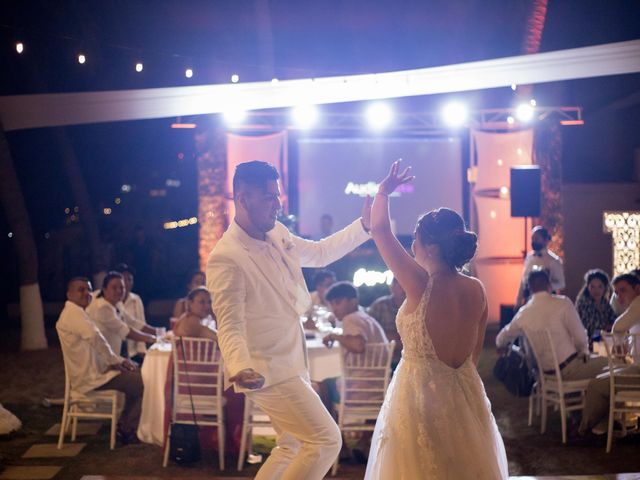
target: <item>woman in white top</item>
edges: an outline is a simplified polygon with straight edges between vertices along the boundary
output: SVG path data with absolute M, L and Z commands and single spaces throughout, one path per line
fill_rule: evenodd
M 115 353 L 119 354 L 122 347 L 122 341 L 126 339 L 148 343 L 156 342 L 155 329 L 143 323 L 139 325 L 140 329 L 126 323 L 121 310 L 125 291 L 124 279 L 121 273 L 112 271 L 105 276 L 101 290 L 96 299 L 87 307 L 87 312 L 95 323 Z
M 411 480 L 419 478 L 440 479 L 507 479 L 508 467 L 503 443 L 494 420 L 476 365 L 482 348 L 488 311 L 484 287 L 477 279 L 465 275 L 458 270 L 474 256 L 476 248 L 476 234 L 466 231 L 462 218 L 453 210 L 442 208 L 424 214 L 418 220 L 412 247 L 414 258 L 406 252 L 391 231 L 389 214 L 388 197 L 400 185 L 413 179 L 407 169 L 400 175 L 398 160 L 380 185 L 372 207 L 372 236 L 383 258 L 406 293 L 407 298 L 397 314 L 397 324 L 403 345 L 402 357 L 389 388 L 375 427 L 365 479 Z

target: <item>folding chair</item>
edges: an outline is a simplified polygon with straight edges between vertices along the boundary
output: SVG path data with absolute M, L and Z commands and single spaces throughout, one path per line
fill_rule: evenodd
M 110 449 L 114 450 L 116 441 L 116 430 L 118 418 L 118 400 L 120 392 L 113 390 L 96 390 L 83 394 L 72 390 L 69 377 L 66 358 L 63 355 L 65 367 L 65 388 L 62 417 L 57 448 L 62 449 L 64 442 L 64 438 L 65 434 L 71 425 L 71 442 L 75 441 L 76 438 L 78 419 L 93 419 L 110 420 L 111 424 L 110 441 Z
M 612 445 L 614 418 L 616 414 L 621 414 L 622 434 L 626 436 L 626 416 L 630 413 L 640 414 L 640 366 L 637 362 L 640 344 L 640 334 L 616 334 L 606 333 L 602 335 L 609 361 L 610 401 L 606 452 L 610 453 Z
M 340 402 L 338 406 L 338 423 L 340 430 L 343 434 L 350 431 L 374 431 L 375 423 L 384 400 L 391 374 L 390 366 L 396 341 L 392 341 L 388 343 L 371 343 L 366 345 L 365 352 L 359 354 L 355 353 L 347 353 L 341 360 L 342 376 L 339 388 L 340 396 Z M 336 475 L 339 465 L 339 454 L 332 468 L 332 475 Z
M 567 443 L 567 413 L 571 411 L 582 410 L 585 404 L 585 394 L 589 379 L 583 380 L 567 381 L 563 380 L 556 353 L 549 331 L 544 329 L 538 331 L 526 330 L 525 335 L 528 343 L 534 354 L 539 373 L 539 384 L 538 388 L 542 413 L 541 424 L 541 434 L 545 433 L 547 421 L 547 409 L 550 404 L 560 409 L 562 433 L 562 442 Z M 544 372 L 543 365 L 553 364 L 553 370 Z
M 240 471 L 243 469 L 246 456 L 249 455 L 250 447 L 252 445 L 253 429 L 255 427 L 270 427 L 271 423 L 268 415 L 261 410 L 250 400 L 248 396 L 245 396 L 242 431 L 241 436 L 241 442 L 238 460 L 237 470 Z
M 219 468 L 224 471 L 225 427 L 224 423 L 223 366 L 217 343 L 210 339 L 183 337 L 171 338 L 174 374 L 173 381 L 173 392 L 171 424 L 195 424 L 199 426 L 217 426 L 218 438 Z M 171 440 L 171 426 L 170 426 L 165 447 L 163 466 L 167 467 Z M 192 401 L 195 418 L 192 409 Z

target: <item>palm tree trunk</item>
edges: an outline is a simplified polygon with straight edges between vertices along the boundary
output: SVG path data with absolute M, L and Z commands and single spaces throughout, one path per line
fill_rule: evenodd
M 38 264 L 37 251 L 30 222 L 29 216 L 4 131 L 0 124 L 0 202 L 4 209 L 8 224 L 13 234 L 14 243 L 19 262 L 20 302 L 21 322 L 21 350 L 33 350 L 47 348 L 47 341 L 45 333 L 43 309 L 38 280 Z
M 105 249 L 100 237 L 97 219 L 94 211 L 91 205 L 89 193 L 80 168 L 74 148 L 64 128 L 58 127 L 53 129 L 53 135 L 60 149 L 62 156 L 63 164 L 75 202 L 78 206 L 81 223 L 84 227 L 88 240 L 91 256 L 91 275 L 94 283 L 101 279 L 108 266 L 108 259 L 105 258 Z

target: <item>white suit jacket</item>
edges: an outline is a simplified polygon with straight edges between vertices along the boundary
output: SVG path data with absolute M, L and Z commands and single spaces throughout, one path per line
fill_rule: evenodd
M 267 235 L 267 239 L 276 249 L 293 277 L 291 282 L 281 282 L 281 271 L 274 268 L 274 264 L 265 249 L 259 248 L 259 242 L 251 238 L 234 221 L 211 252 L 206 269 L 207 287 L 212 295 L 214 312 L 217 318 L 219 346 L 225 363 L 225 385 L 229 386 L 228 377 L 237 374 L 240 370 L 251 368 L 265 377 L 265 387 L 279 383 L 295 376 L 306 375 L 308 370 L 307 352 L 300 317 L 310 306 L 310 298 L 300 267 L 323 267 L 339 259 L 369 238 L 359 219 L 344 229 L 320 241 L 305 240 L 290 233 L 280 222 Z M 236 386 L 237 391 L 244 390 Z

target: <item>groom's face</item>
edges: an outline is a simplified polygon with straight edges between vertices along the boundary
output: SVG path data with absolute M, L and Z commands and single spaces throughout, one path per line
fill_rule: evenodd
M 252 187 L 247 189 L 245 197 L 245 206 L 249 218 L 253 225 L 262 232 L 266 233 L 274 228 L 277 216 L 282 207 L 280 199 L 280 190 L 277 180 L 268 180 L 264 189 Z

